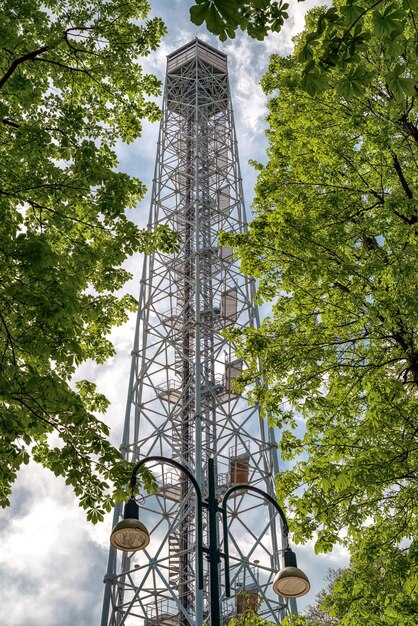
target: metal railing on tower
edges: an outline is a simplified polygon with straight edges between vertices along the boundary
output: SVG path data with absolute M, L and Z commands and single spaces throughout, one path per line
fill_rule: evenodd
M 241 178 L 229 86 L 226 55 L 197 38 L 168 56 L 162 118 L 159 134 L 149 222 L 150 229 L 163 222 L 180 233 L 181 247 L 177 254 L 152 253 L 144 261 L 122 449 L 128 460 L 135 461 L 153 454 L 172 458 L 190 469 L 205 495 L 208 459 L 214 458 L 219 499 L 231 485 L 248 481 L 274 496 L 274 477 L 278 470 L 277 451 L 272 430 L 233 384 L 245 366 L 225 340 L 222 333 L 230 324 L 240 328 L 258 325 L 253 282 L 241 274 L 229 248 L 218 245 L 218 231 L 245 232 L 246 224 Z M 196 563 L 195 496 L 188 479 L 172 467 L 159 463 L 151 466 L 159 485 L 157 493 L 142 495 L 141 516 L 152 529 L 152 543 L 142 552 L 117 556 L 114 548 L 110 548 L 102 626 L 136 625 L 141 626 L 199 626 L 208 621 L 208 571 L 202 592 L 196 585 Z M 280 521 L 270 503 L 256 494 L 238 490 L 230 500 L 229 533 L 232 596 L 226 600 L 220 581 L 223 623 L 256 604 L 259 616 L 279 624 L 288 608 L 268 591 L 278 567 L 281 544 Z M 116 507 L 115 522 L 121 516 L 121 507 Z M 205 518 L 202 529 L 207 532 Z

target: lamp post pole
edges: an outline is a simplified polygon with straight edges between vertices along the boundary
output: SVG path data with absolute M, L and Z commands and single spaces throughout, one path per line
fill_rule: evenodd
M 210 602 L 211 626 L 220 626 L 221 622 L 219 588 L 219 578 L 218 578 L 220 558 L 220 553 L 217 532 L 217 514 L 220 510 L 215 492 L 215 480 L 214 461 L 211 457 L 208 461 L 208 501 L 207 505 L 208 511 L 209 535 L 209 546 L 208 553 L 209 557 L 210 579 Z M 229 597 L 229 591 L 226 596 Z
M 130 480 L 131 498 L 125 505 L 124 519 L 115 526 L 111 535 L 111 544 L 118 549 L 128 552 L 144 549 L 148 545 L 150 538 L 147 530 L 143 523 L 139 521 L 139 507 L 135 500 L 137 475 L 141 466 L 149 462 L 160 462 L 173 466 L 186 475 L 193 485 L 196 493 L 197 507 L 196 523 L 197 531 L 197 585 L 200 590 L 204 587 L 203 564 L 204 555 L 208 556 L 210 588 L 209 594 L 211 626 L 221 626 L 220 596 L 219 589 L 219 563 L 223 558 L 225 569 L 225 595 L 229 598 L 231 593 L 230 582 L 227 512 L 227 500 L 236 491 L 244 489 L 261 495 L 272 504 L 280 516 L 282 523 L 283 535 L 286 539 L 285 558 L 285 568 L 278 573 L 273 584 L 274 591 L 279 595 L 290 598 L 303 595 L 309 591 L 310 584 L 305 574 L 297 567 L 295 554 L 290 550 L 288 543 L 288 525 L 284 512 L 276 500 L 259 488 L 244 483 L 232 486 L 226 492 L 220 506 L 216 497 L 216 489 L 214 459 L 208 459 L 208 498 L 203 502 L 201 489 L 195 477 L 186 467 L 174 460 L 163 456 L 150 456 L 140 460 L 133 469 Z M 202 517 L 203 509 L 208 510 L 209 540 L 208 546 L 203 546 L 203 524 Z M 217 519 L 218 513 L 222 514 L 224 547 L 224 552 L 220 551 L 218 538 Z

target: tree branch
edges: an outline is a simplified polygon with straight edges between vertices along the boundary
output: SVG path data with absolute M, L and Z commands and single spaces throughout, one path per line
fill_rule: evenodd
M 392 151 L 393 162 L 394 168 L 398 176 L 400 182 L 408 198 L 409 199 L 413 199 L 413 193 L 408 184 L 404 176 L 400 163 L 396 154 Z M 412 220 L 408 220 L 409 223 L 416 223 L 417 219 L 415 216 Z
M 92 78 L 90 74 L 87 70 L 83 68 L 70 66 L 51 59 L 43 58 L 35 58 L 34 61 L 48 63 L 54 65 L 55 65 L 69 71 L 78 72 L 86 74 L 91 78 Z
M 8 70 L 0 80 L 0 90 L 3 86 L 12 75 L 19 65 L 29 60 L 33 60 L 41 54 L 45 52 L 49 49 L 49 46 L 43 46 L 37 50 L 33 51 L 14 60 Z
M 7 118 L 3 118 L 2 121 L 3 124 L 6 125 L 10 126 L 14 128 L 20 128 L 20 124 L 17 123 Z

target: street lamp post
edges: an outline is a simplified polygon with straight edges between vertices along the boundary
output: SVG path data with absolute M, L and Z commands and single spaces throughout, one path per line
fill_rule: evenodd
M 230 496 L 236 491 L 245 489 L 263 496 L 277 511 L 282 521 L 283 536 L 286 542 L 284 553 L 284 568 L 279 571 L 273 582 L 273 589 L 280 597 L 293 598 L 305 595 L 310 590 L 310 583 L 304 572 L 297 567 L 296 556 L 289 546 L 288 537 L 289 528 L 284 512 L 275 499 L 260 489 L 248 484 L 238 484 L 230 487 L 226 492 L 220 505 L 217 499 L 216 492 L 214 460 L 208 459 L 208 497 L 204 502 L 200 487 L 192 473 L 183 465 L 172 459 L 161 456 L 149 456 L 139 461 L 134 468 L 130 479 L 131 499 L 125 504 L 124 517 L 113 529 L 110 540 L 112 545 L 119 550 L 130 552 L 145 549 L 150 540 L 150 535 L 144 524 L 139 519 L 139 506 L 135 500 L 136 490 L 136 477 L 141 466 L 149 462 L 161 462 L 173 466 L 185 474 L 194 486 L 197 500 L 197 587 L 201 590 L 204 584 L 203 575 L 204 554 L 208 557 L 210 578 L 210 606 L 211 626 L 221 626 L 220 598 L 219 593 L 218 566 L 222 557 L 224 561 L 225 571 L 225 596 L 230 597 L 230 579 L 227 516 L 227 503 Z M 203 546 L 203 526 L 202 517 L 203 509 L 208 510 L 209 540 L 208 546 Z M 220 552 L 217 528 L 217 513 L 222 513 L 224 548 L 224 552 Z

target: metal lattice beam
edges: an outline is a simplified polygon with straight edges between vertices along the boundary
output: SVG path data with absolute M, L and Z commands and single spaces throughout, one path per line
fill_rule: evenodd
M 124 455 L 132 462 L 149 455 L 163 455 L 182 463 L 194 474 L 205 495 L 208 457 L 215 458 L 219 499 L 233 483 L 249 482 L 274 495 L 274 476 L 278 469 L 274 438 L 255 406 L 249 406 L 246 397 L 234 391 L 234 380 L 245 366 L 222 336 L 223 330 L 231 325 L 243 328 L 258 325 L 252 281 L 241 275 L 229 249 L 218 245 L 218 230 L 244 232 L 246 225 L 241 179 L 225 55 L 197 39 L 168 56 L 162 120 L 159 135 L 149 225 L 168 224 L 181 235 L 181 249 L 173 256 L 156 252 L 145 260 L 142 281 L 123 442 Z M 196 557 L 195 496 L 188 480 L 171 467 L 158 464 L 151 467 L 159 482 L 158 494 L 143 494 L 142 518 L 152 530 L 152 542 L 144 552 L 124 555 L 119 562 L 111 548 L 102 626 L 136 625 L 141 626 L 201 626 L 208 618 L 208 571 L 203 592 L 195 588 Z M 268 591 L 278 565 L 280 523 L 270 505 L 260 496 L 238 491 L 231 500 L 228 526 L 231 550 L 232 597 L 221 604 L 225 621 L 243 611 L 251 598 L 260 600 L 259 615 L 277 624 L 288 610 Z

